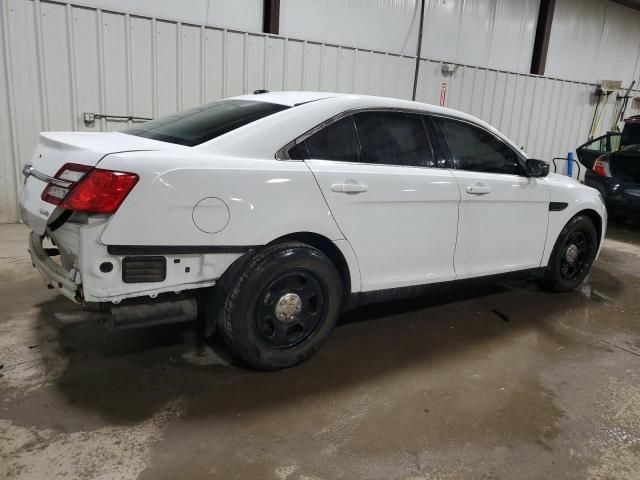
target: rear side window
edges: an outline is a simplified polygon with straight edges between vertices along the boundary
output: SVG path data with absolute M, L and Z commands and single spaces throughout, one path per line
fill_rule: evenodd
M 440 123 L 444 132 L 448 146 L 454 159 L 454 165 L 456 169 L 481 172 L 509 174 L 520 174 L 521 170 L 517 154 L 505 143 L 485 130 L 467 123 L 454 120 L 438 118 L 436 121 Z
M 303 141 L 290 148 L 288 152 L 289 158 L 294 160 L 315 159 L 354 162 L 359 161 L 359 152 L 358 143 L 352 118 L 350 117 L 345 117 L 331 124 L 315 133 Z
M 363 162 L 368 163 L 407 166 L 423 166 L 436 167 L 432 149 L 428 141 L 424 126 L 420 115 L 408 113 L 371 111 L 354 114 L 358 134 L 363 150 Z
M 134 128 L 123 130 L 122 133 L 188 146 L 195 146 L 217 137 L 262 118 L 289 108 L 288 106 L 264 102 L 241 100 L 222 100 L 171 115 L 166 116 L 143 123 Z

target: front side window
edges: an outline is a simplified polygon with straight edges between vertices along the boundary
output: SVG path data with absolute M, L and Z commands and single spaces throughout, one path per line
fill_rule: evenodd
M 347 116 L 323 128 L 306 139 L 290 148 L 288 152 L 289 158 L 295 160 L 315 159 L 351 162 L 355 162 L 359 161 L 359 148 L 352 117 Z
M 236 100 L 222 100 L 171 115 L 166 116 L 143 123 L 133 128 L 123 130 L 122 133 L 188 146 L 198 145 L 255 121 L 291 107 L 283 105 L 258 101 Z
M 407 166 L 424 166 L 435 167 L 433 152 L 427 138 L 424 126 L 420 115 L 408 113 L 371 111 L 367 112 L 355 113 L 354 118 L 358 135 L 362 146 L 365 163 Z
M 454 165 L 456 169 L 481 172 L 507 174 L 522 174 L 518 156 L 508 145 L 490 133 L 480 128 L 467 123 L 449 119 L 437 118 L 436 120 L 441 126 L 454 161 Z

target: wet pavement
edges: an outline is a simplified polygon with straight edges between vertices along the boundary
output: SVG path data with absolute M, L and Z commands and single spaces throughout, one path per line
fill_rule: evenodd
M 545 293 L 529 282 L 464 284 L 435 297 L 365 307 L 345 315 L 320 354 L 297 368 L 271 373 L 254 372 L 231 363 L 227 351 L 216 341 L 203 340 L 195 323 L 107 333 L 92 317 L 44 286 L 27 258 L 24 245 L 27 229 L 18 225 L 0 225 L 0 478 L 37 479 L 274 479 L 278 480 L 359 479 L 640 479 L 640 228 L 612 228 L 590 279 L 579 291 L 563 294 Z

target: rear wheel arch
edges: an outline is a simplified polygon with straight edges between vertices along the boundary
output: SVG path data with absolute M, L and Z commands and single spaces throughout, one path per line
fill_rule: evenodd
M 335 243 L 325 236 L 311 232 L 297 232 L 288 234 L 273 240 L 267 246 L 279 243 L 284 243 L 293 241 L 303 243 L 311 246 L 319 250 L 329 258 L 335 266 L 341 278 L 343 287 L 343 305 L 346 305 L 351 292 L 351 270 L 347 261 L 341 250 L 337 247 Z

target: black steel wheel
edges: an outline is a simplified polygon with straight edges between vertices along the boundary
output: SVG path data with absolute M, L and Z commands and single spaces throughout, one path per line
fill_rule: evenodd
M 598 238 L 597 231 L 591 219 L 583 215 L 578 215 L 571 219 L 562 231 L 557 240 L 551 255 L 547 269 L 541 283 L 543 287 L 553 291 L 566 291 L 574 289 L 582 283 L 588 274 L 597 252 L 598 244 Z
M 258 369 L 270 370 L 289 367 L 305 360 L 315 353 L 327 338 L 335 325 L 340 311 L 342 292 L 341 278 L 332 262 L 320 251 L 306 244 L 290 242 L 269 246 L 249 260 L 232 284 L 225 301 L 220 320 L 221 332 L 226 342 L 237 355 L 250 365 Z
M 326 293 L 321 281 L 312 270 L 300 269 L 295 269 L 281 275 L 272 281 L 262 293 L 254 315 L 255 327 L 261 340 L 274 347 L 284 349 L 293 347 L 302 342 L 311 335 L 322 321 L 326 308 L 325 301 Z
M 580 230 L 575 230 L 569 234 L 563 245 L 562 252 L 560 259 L 560 273 L 563 278 L 568 281 L 572 281 L 581 275 L 584 269 L 590 265 L 587 263 L 588 245 L 586 233 Z

